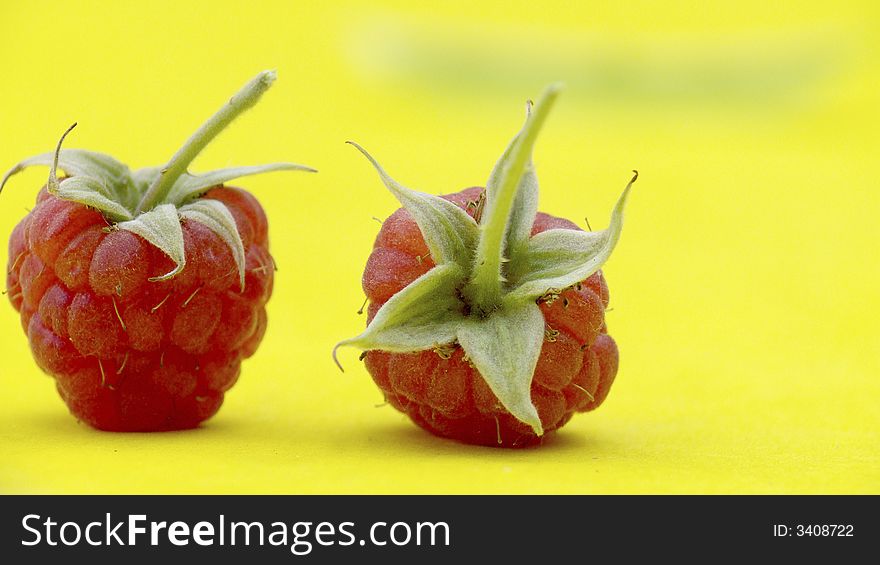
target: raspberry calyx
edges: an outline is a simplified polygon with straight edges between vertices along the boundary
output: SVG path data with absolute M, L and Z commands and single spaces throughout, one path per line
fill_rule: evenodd
M 315 172 L 313 168 L 293 163 L 277 163 L 221 169 L 198 175 L 191 175 L 186 169 L 199 153 L 236 118 L 255 104 L 276 79 L 276 71 L 263 71 L 246 84 L 217 112 L 204 123 L 163 167 L 150 167 L 132 171 L 129 167 L 106 154 L 78 149 L 60 149 L 64 139 L 76 124 L 68 129 L 62 136 L 54 153 L 46 153 L 23 160 L 7 172 L 0 181 L 0 193 L 10 177 L 30 166 L 51 166 L 47 191 L 57 198 L 82 204 L 101 212 L 110 224 L 110 229 L 128 231 L 140 236 L 174 261 L 174 268 L 165 274 L 151 278 L 153 282 L 171 279 L 186 267 L 182 221 L 187 220 L 202 224 L 221 238 L 231 251 L 237 267 L 240 286 L 244 291 L 245 277 L 245 249 L 233 216 L 227 206 L 218 200 L 200 198 L 210 189 L 237 178 L 277 171 L 292 170 Z M 56 177 L 58 167 L 66 171 L 67 177 L 60 180 Z

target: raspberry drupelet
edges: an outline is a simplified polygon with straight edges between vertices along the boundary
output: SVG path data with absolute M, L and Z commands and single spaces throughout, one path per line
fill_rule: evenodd
M 273 291 L 274 263 L 269 251 L 267 215 L 256 198 L 244 190 L 225 186 L 224 182 L 242 176 L 277 170 L 311 170 L 296 164 L 279 164 L 228 169 L 196 176 L 186 173 L 186 165 L 214 136 L 261 95 L 274 79 L 274 73 L 261 73 L 197 132 L 166 167 L 133 171 L 108 156 L 80 150 L 60 150 L 23 161 L 2 180 L 29 165 L 51 165 L 49 183 L 38 194 L 34 208 L 14 229 L 9 240 L 8 296 L 19 313 L 37 365 L 56 380 L 56 388 L 74 416 L 96 428 L 111 431 L 153 431 L 192 428 L 216 413 L 240 374 L 242 361 L 255 353 L 267 328 L 266 305 Z M 70 176 L 57 179 L 56 168 L 63 168 Z

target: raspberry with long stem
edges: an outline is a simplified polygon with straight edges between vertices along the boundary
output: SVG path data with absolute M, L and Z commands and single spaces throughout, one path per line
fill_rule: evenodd
M 272 292 L 273 276 L 266 214 L 254 196 L 224 184 L 239 177 L 281 170 L 314 170 L 292 163 L 237 167 L 193 175 L 186 170 L 197 154 L 237 117 L 253 105 L 275 80 L 275 71 L 265 71 L 249 82 L 200 128 L 164 166 L 133 170 L 106 154 L 61 147 L 73 126 L 62 135 L 54 152 L 23 160 L 3 177 L 0 188 L 16 173 L 33 164 L 50 166 L 49 179 L 32 210 L 13 231 L 10 240 L 10 264 L 7 277 L 11 303 L 18 310 L 37 365 L 54 377 L 59 392 L 73 414 L 97 428 L 116 431 L 147 431 L 193 427 L 214 414 L 238 376 L 242 360 L 254 354 L 267 329 L 266 303 Z

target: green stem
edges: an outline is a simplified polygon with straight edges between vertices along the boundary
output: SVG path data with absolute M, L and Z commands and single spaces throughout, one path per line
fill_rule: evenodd
M 506 165 L 501 174 L 497 189 L 490 197 L 482 216 L 481 231 L 473 273 L 465 292 L 472 305 L 485 314 L 491 313 L 500 303 L 502 296 L 503 275 L 502 270 L 505 235 L 522 176 L 529 161 L 536 138 L 560 90 L 560 85 L 554 84 L 547 88 L 536 106 L 529 116 L 511 151 Z
M 162 170 L 160 174 L 147 190 L 137 208 L 136 214 L 149 210 L 164 201 L 178 177 L 185 173 L 189 165 L 204 148 L 239 115 L 253 106 L 276 79 L 276 71 L 264 71 L 249 82 L 222 108 L 207 120 L 176 153 Z

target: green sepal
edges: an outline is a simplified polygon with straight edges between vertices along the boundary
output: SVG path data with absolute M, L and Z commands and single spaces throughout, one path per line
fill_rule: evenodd
M 62 149 L 59 155 L 58 166 L 71 176 L 85 176 L 101 180 L 108 184 L 114 184 L 129 174 L 129 168 L 112 157 L 102 153 L 76 149 Z M 51 152 L 34 156 L 21 161 L 6 173 L 0 183 L 0 191 L 10 177 L 32 166 L 52 166 L 55 154 Z
M 514 237 L 512 247 L 522 248 L 531 229 L 528 220 L 534 218 L 531 209 L 537 196 L 537 182 L 534 172 L 530 173 L 532 149 L 545 121 L 559 94 L 560 85 L 552 85 L 546 89 L 533 112 L 529 112 L 522 130 L 514 138 L 490 176 L 492 190 L 488 191 L 480 226 L 480 233 L 470 278 L 462 292 L 473 308 L 485 314 L 495 311 L 502 301 L 506 279 L 506 264 L 510 258 L 508 254 L 508 237 Z M 525 205 L 524 210 L 517 210 L 516 205 Z M 511 221 L 514 227 L 510 229 Z
M 529 240 L 526 252 L 509 264 L 511 290 L 504 296 L 504 304 L 514 304 L 539 298 L 551 290 L 561 290 L 582 281 L 594 273 L 607 261 L 619 240 L 623 223 L 623 213 L 633 182 L 637 179 L 637 174 L 628 184 L 619 198 L 613 210 L 608 228 L 597 232 L 588 232 L 565 229 L 553 229 L 537 234 Z
M 138 196 L 128 167 L 106 154 L 78 149 L 64 149 L 59 152 L 57 166 L 65 171 L 69 177 L 63 180 L 55 186 L 50 181 L 49 189 L 57 197 L 90 206 L 104 213 L 113 221 L 124 221 L 133 218 L 132 208 L 137 202 Z M 5 174 L 0 184 L 0 192 L 10 177 L 32 166 L 53 166 L 56 153 L 44 153 L 21 161 Z
M 507 225 L 505 237 L 505 256 L 512 259 L 520 254 L 526 247 L 531 234 L 531 229 L 538 211 L 538 181 L 531 157 L 531 147 L 528 147 L 529 157 L 522 175 L 516 187 L 516 194 Z M 486 195 L 487 201 L 497 197 L 506 170 L 512 166 L 511 160 L 513 152 L 523 132 L 521 131 L 513 139 L 495 165 L 486 184 Z M 531 101 L 527 105 L 527 120 L 531 113 Z M 527 129 L 524 124 L 523 130 Z
M 107 196 L 109 190 L 100 181 L 91 177 L 79 176 L 73 176 L 65 179 L 59 183 L 57 188 L 49 191 L 58 198 L 79 203 L 97 209 L 114 222 L 130 220 L 133 216 L 128 209 L 117 201 Z
M 129 231 L 141 237 L 165 253 L 175 264 L 175 268 L 171 272 L 149 279 L 154 282 L 170 279 L 183 270 L 186 264 L 183 234 L 177 209 L 173 204 L 165 204 L 156 207 L 149 211 L 141 214 L 132 220 L 117 224 L 117 229 Z
M 543 428 L 536 409 L 531 400 L 531 383 L 543 343 L 545 331 L 545 321 L 539 307 L 533 301 L 497 310 L 485 318 L 471 316 L 461 323 L 457 334 L 458 342 L 501 403 L 517 419 L 531 426 L 537 436 L 543 435 Z
M 430 349 L 454 342 L 459 328 L 465 319 L 463 303 L 457 298 L 456 288 L 463 283 L 465 274 L 462 268 L 453 263 L 436 266 L 390 298 L 379 310 L 365 331 L 355 337 L 339 342 L 332 351 L 335 361 L 337 348 L 344 346 L 354 346 L 364 350 L 375 349 L 396 352 L 410 352 Z
M 295 171 L 318 172 L 309 166 L 292 163 L 274 163 L 257 166 L 243 166 L 216 170 L 200 175 L 194 175 L 187 173 L 182 174 L 175 182 L 168 196 L 167 201 L 178 203 L 184 203 L 199 196 L 208 189 L 242 177 L 256 175 L 278 171 Z
M 245 253 L 243 243 L 232 214 L 222 202 L 211 199 L 199 199 L 181 207 L 178 212 L 181 218 L 200 223 L 206 226 L 223 240 L 229 248 L 237 267 L 242 292 L 245 286 Z
M 367 158 L 374 167 L 385 185 L 412 216 L 419 228 L 435 264 L 455 263 L 468 270 L 472 264 L 474 253 L 479 236 L 479 229 L 474 219 L 458 206 L 440 197 L 408 189 L 390 177 L 378 163 L 366 150 L 356 143 L 348 141 Z

